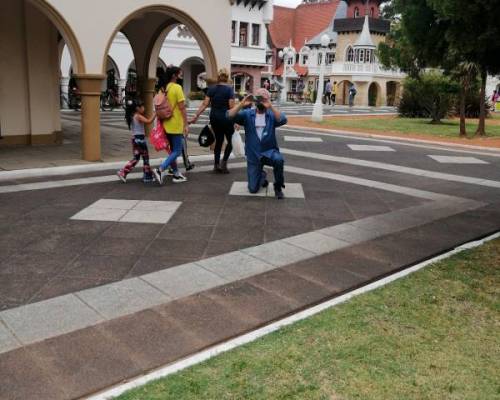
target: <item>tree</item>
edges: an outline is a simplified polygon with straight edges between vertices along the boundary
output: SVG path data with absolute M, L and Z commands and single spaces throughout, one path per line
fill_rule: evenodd
M 464 62 L 459 63 L 457 67 L 453 70 L 452 75 L 454 75 L 456 80 L 460 81 L 459 103 L 460 125 L 460 137 L 467 137 L 466 126 L 466 100 L 468 93 L 470 93 L 471 88 L 477 79 L 478 75 L 478 66 L 474 63 L 464 61 Z
M 488 74 L 500 74 L 500 0 L 427 0 L 428 3 L 437 14 L 438 18 L 446 22 L 447 27 L 445 37 L 450 46 L 467 62 L 477 64 L 481 78 L 481 97 L 479 122 L 476 135 L 485 135 L 486 101 L 486 86 Z

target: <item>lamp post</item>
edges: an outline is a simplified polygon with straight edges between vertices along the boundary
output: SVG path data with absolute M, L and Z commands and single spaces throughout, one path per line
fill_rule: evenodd
M 279 52 L 278 55 L 283 61 L 284 65 L 283 72 L 282 78 L 283 76 L 283 86 L 284 86 L 281 93 L 281 103 L 286 103 L 287 99 L 287 81 L 286 83 L 287 75 L 287 69 L 289 60 L 295 58 L 296 52 L 294 48 L 292 46 L 290 41 L 290 45 Z
M 316 101 L 314 105 L 312 116 L 312 122 L 321 122 L 323 119 L 323 104 L 322 102 L 324 90 L 324 78 L 326 59 L 326 49 L 330 43 L 330 39 L 328 35 L 324 34 L 321 38 L 321 48 L 322 46 L 321 54 L 322 54 L 321 58 L 319 78 L 317 96 Z

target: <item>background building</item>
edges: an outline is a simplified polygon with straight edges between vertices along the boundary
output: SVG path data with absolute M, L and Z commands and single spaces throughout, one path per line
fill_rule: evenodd
M 284 39 L 291 34 L 293 38 L 292 43 L 297 57 L 288 65 L 286 88 L 291 97 L 297 95 L 298 81 L 303 80 L 305 87 L 317 91 L 320 66 L 323 58 L 320 38 L 326 33 L 331 39 L 326 51 L 325 78 L 337 83 L 337 104 L 348 104 L 348 90 L 353 84 L 358 92 L 355 100 L 355 105 L 368 106 L 397 105 L 403 74 L 398 71 L 384 69 L 377 60 L 376 51 L 378 44 L 384 40 L 390 29 L 390 23 L 380 18 L 380 0 L 309 0 L 304 2 L 295 9 L 275 7 L 275 17 L 270 29 L 276 77 L 283 74 L 283 61 L 277 57 L 278 51 L 288 45 Z M 289 26 L 294 28 L 290 33 Z

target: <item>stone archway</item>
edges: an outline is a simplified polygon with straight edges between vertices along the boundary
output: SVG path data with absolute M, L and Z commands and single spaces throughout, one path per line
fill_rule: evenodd
M 204 62 L 201 58 L 197 57 L 190 57 L 181 63 L 180 67 L 183 71 L 184 81 L 184 90 L 188 93 L 193 92 L 198 90 L 197 85 L 197 79 L 198 75 L 206 71 Z
M 381 89 L 380 85 L 376 82 L 372 82 L 369 86 L 368 93 L 368 106 L 372 107 L 376 107 L 381 105 Z
M 348 105 L 349 103 L 349 91 L 350 87 L 354 84 L 351 81 L 347 80 L 343 80 L 338 83 L 337 90 L 337 94 L 336 103 L 342 105 Z
M 399 104 L 401 86 L 400 82 L 394 81 L 388 81 L 386 84 L 387 102 L 387 106 L 398 106 Z

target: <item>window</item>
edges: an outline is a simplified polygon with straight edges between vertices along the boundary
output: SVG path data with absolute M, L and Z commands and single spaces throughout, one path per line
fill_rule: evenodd
M 320 51 L 320 53 L 318 53 L 318 65 L 321 65 L 323 61 L 323 55 Z
M 353 48 L 349 46 L 346 53 L 346 61 L 349 62 L 354 62 L 354 53 Z
M 239 75 L 233 77 L 233 84 L 235 93 L 239 93 L 242 91 L 243 87 L 243 76 Z
M 355 7 L 354 12 L 354 18 L 358 18 L 360 16 L 360 12 L 358 7 Z
M 330 52 L 326 54 L 326 65 L 330 65 L 334 62 L 335 58 L 335 53 L 331 52 Z
M 305 54 L 303 55 L 302 56 L 302 60 L 301 64 L 303 65 L 307 65 L 308 61 L 308 58 L 309 56 Z
M 236 21 L 232 21 L 232 30 L 231 43 L 233 43 L 233 45 L 236 41 L 236 27 L 237 23 Z
M 292 80 L 291 81 L 291 87 L 290 91 L 292 92 L 296 92 L 297 90 L 297 88 L 298 80 L 294 79 Z
M 291 58 L 286 58 L 287 60 L 287 65 L 291 65 L 290 66 L 294 65 L 294 61 L 295 61 L 293 57 L 289 57 Z
M 260 44 L 260 25 L 258 24 L 252 24 L 252 46 L 259 46 Z
M 248 45 L 248 23 L 240 22 L 239 42 L 239 46 L 242 47 L 247 47 Z

